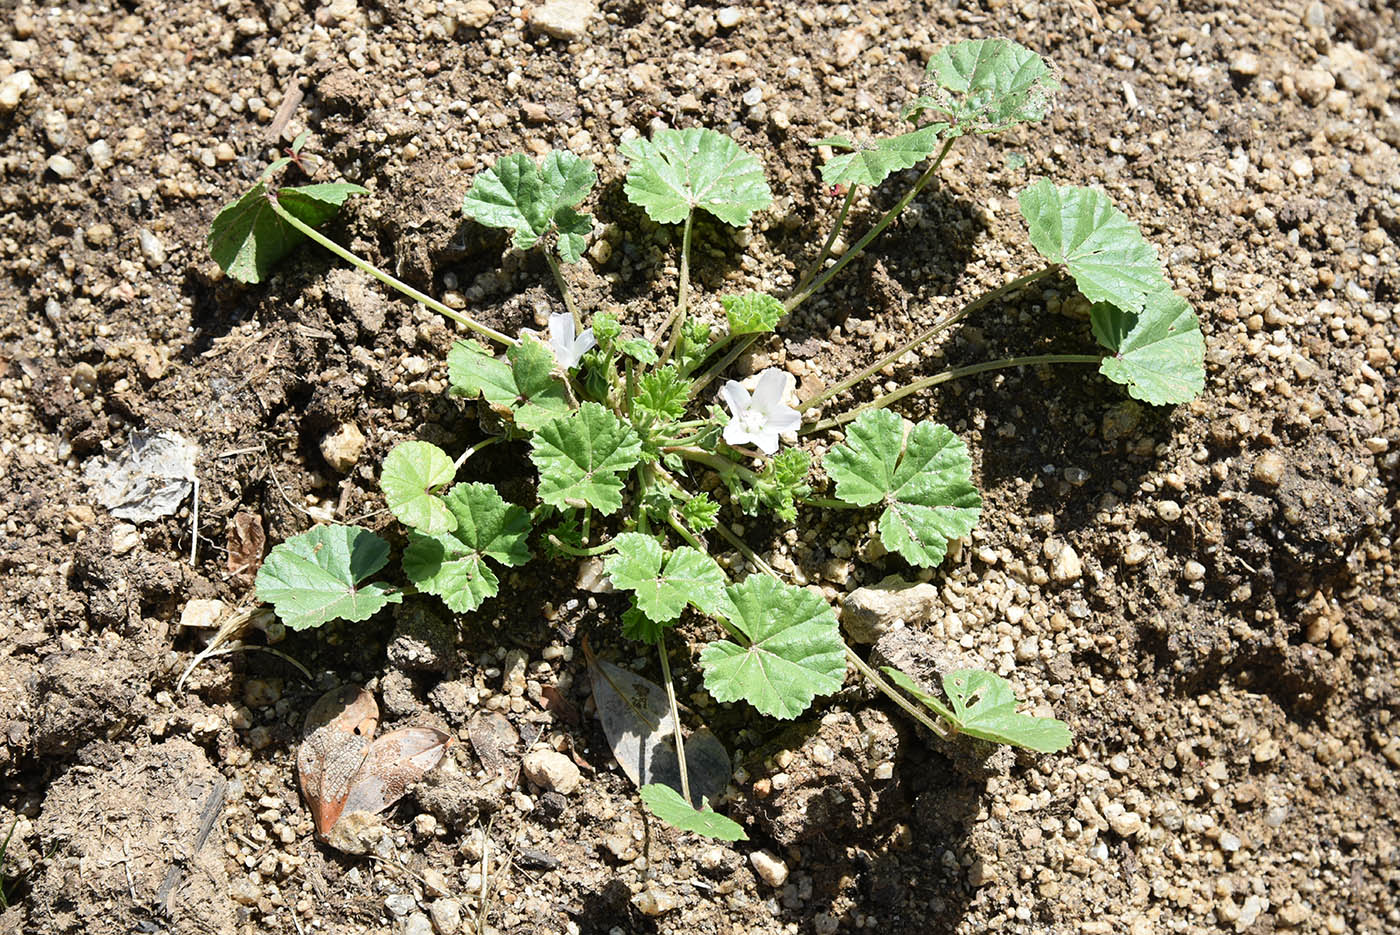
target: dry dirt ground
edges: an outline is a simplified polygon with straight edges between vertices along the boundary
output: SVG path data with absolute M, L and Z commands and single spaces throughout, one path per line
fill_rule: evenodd
M 579 29 L 505 0 L 307 0 L 15 4 L 0 21 L 0 570 L 0 835 L 14 828 L 3 858 L 2 930 L 49 933 L 167 932 L 838 933 L 1400 932 L 1400 714 L 1396 497 L 1400 451 L 1400 24 L 1393 4 L 1248 0 L 714 5 L 603 0 Z M 367 625 L 290 636 L 275 647 L 306 665 L 315 681 L 265 652 L 217 656 L 176 687 L 201 638 L 178 623 L 191 600 L 249 600 L 226 555 L 237 514 L 258 516 L 272 544 L 330 516 L 384 529 L 376 466 L 397 440 L 422 437 L 459 450 L 482 437 L 473 410 L 442 392 L 453 328 L 303 247 L 258 288 L 224 280 L 202 246 L 209 219 L 301 128 L 325 170 L 370 187 L 327 231 L 342 243 L 508 332 L 557 309 L 547 270 L 460 216 L 471 175 L 507 151 L 566 148 L 592 159 L 603 182 L 591 205 L 609 249 L 569 272 L 582 304 L 652 321 L 674 284 L 676 232 L 647 224 L 620 194 L 622 135 L 696 124 L 729 131 L 762 158 L 778 201 L 744 233 L 702 224 L 694 278 L 701 305 L 738 286 L 782 290 L 825 232 L 833 207 L 807 139 L 890 130 L 932 51 L 950 40 L 1013 37 L 1054 62 L 1065 89 L 1044 124 L 958 147 L 942 179 L 870 253 L 752 358 L 827 383 L 956 303 L 1033 267 L 1013 193 L 1036 176 L 1104 187 L 1158 247 L 1177 286 L 1197 304 L 1208 346 L 1206 394 L 1173 410 L 1142 408 L 1086 368 L 1004 370 L 908 399 L 904 414 L 943 420 L 970 444 L 986 505 L 982 527 L 930 580 L 940 593 L 903 634 L 923 647 L 953 644 L 1071 723 L 1076 743 L 1060 755 L 1003 757 L 982 777 L 957 772 L 944 749 L 854 682 L 792 726 L 705 701 L 692 665 L 680 665 L 681 694 L 726 742 L 739 767 L 727 808 L 752 841 L 725 847 L 647 824 L 591 713 L 580 641 L 656 677 L 616 630 L 620 599 L 576 591 L 572 564 L 539 562 L 505 580 L 505 595 L 468 619 L 426 622 L 386 612 Z M 321 690 L 351 680 L 377 691 L 387 724 L 435 723 L 459 734 L 448 765 L 385 816 L 390 832 L 368 857 L 347 857 L 314 842 L 292 765 L 303 714 Z M 137 430 L 178 430 L 199 444 L 198 562 L 191 567 L 191 512 L 135 527 L 97 507 L 82 471 Z M 1062 283 L 989 310 L 896 379 L 1037 347 L 1085 351 L 1089 333 Z M 871 548 L 868 532 L 804 513 L 805 538 L 754 543 L 834 596 L 909 568 Z M 527 783 L 518 758 L 542 745 L 582 762 L 583 782 L 567 794 Z M 532 496 L 519 451 L 500 446 L 474 463 L 516 501 Z M 356 463 L 338 471 L 321 455 L 320 439 L 347 422 L 367 438 Z M 898 197 L 898 179 L 857 204 L 856 230 Z M 498 746 L 468 742 L 481 710 L 505 716 Z

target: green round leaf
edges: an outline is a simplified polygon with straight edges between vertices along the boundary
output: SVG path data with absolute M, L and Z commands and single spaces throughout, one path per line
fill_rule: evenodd
M 401 522 L 426 535 L 434 535 L 456 529 L 456 521 L 449 509 L 433 491 L 451 482 L 456 472 L 453 462 L 438 446 L 422 441 L 407 441 L 396 446 L 384 460 L 381 477 L 381 486 L 390 512 Z
M 606 515 L 621 509 L 623 482 L 619 475 L 637 465 L 641 456 L 641 441 L 632 428 L 622 423 L 608 410 L 596 403 L 584 401 L 577 413 L 545 423 L 531 438 L 531 459 L 540 473 L 539 498 L 546 503 L 562 508 L 580 503 L 590 505 Z
M 759 161 L 727 136 L 709 129 L 692 128 L 685 130 L 661 130 L 651 140 L 635 139 L 621 145 L 622 154 L 631 162 L 623 189 L 631 202 L 644 208 L 651 219 L 658 223 L 680 223 L 696 208 L 705 210 L 726 223 L 736 226 L 747 225 L 753 212 L 767 207 L 773 200 Z
M 663 550 L 654 536 L 640 533 L 621 533 L 615 539 L 615 551 L 605 562 L 605 569 L 615 588 L 633 591 L 636 607 L 651 620 L 661 623 L 676 620 L 688 603 L 707 613 L 716 613 L 723 603 L 722 593 L 726 582 L 725 574 L 711 557 L 689 546 L 680 547 L 663 560 Z
M 365 579 L 379 570 L 387 563 L 390 548 L 385 541 L 360 526 L 320 526 L 287 540 L 272 549 L 261 566 L 255 580 L 255 591 L 259 600 L 271 603 L 283 624 L 294 630 L 315 627 L 335 619 L 357 621 L 366 620 L 386 604 L 401 602 L 402 595 L 381 582 L 362 584 Z
M 933 111 L 952 124 L 955 132 L 993 133 L 1023 122 L 1034 122 L 1042 119 L 1059 84 L 1039 55 L 1011 40 L 994 38 L 957 42 L 940 50 L 931 57 L 926 68 L 926 81 L 930 86 L 929 93 L 919 97 L 904 113 L 907 118 L 920 120 L 925 111 Z
M 1100 371 L 1104 376 L 1127 387 L 1130 396 L 1153 405 L 1163 405 L 1187 402 L 1196 398 L 1204 388 L 1204 341 L 1197 318 L 1189 302 L 1174 292 L 1162 292 L 1150 296 L 1141 314 L 1133 315 L 1106 303 L 1095 304 L 1090 311 L 1095 337 L 1114 354 L 1102 360 Z
M 403 563 L 405 574 L 420 590 L 437 595 L 454 611 L 464 613 L 477 609 L 485 599 L 498 594 L 499 580 L 484 560 L 488 557 L 507 566 L 522 566 L 531 558 L 527 542 L 530 529 L 529 514 L 522 507 L 505 502 L 493 486 L 481 483 L 456 484 L 442 501 L 454 519 L 453 531 L 431 536 L 413 533 L 404 554 Z

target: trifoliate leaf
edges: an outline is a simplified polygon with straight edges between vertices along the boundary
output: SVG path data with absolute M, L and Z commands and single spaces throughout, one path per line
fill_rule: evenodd
M 663 549 L 654 536 L 640 533 L 621 533 L 614 539 L 615 551 L 606 561 L 604 567 L 615 588 L 634 591 L 635 606 L 653 621 L 663 623 L 677 619 L 688 604 L 708 614 L 717 614 L 725 605 L 722 594 L 727 578 L 716 562 L 703 552 L 688 546 L 679 547 L 663 560 Z
M 764 575 L 752 575 L 739 585 L 725 588 L 732 607 L 725 615 L 734 629 L 749 641 L 746 647 L 724 639 L 710 643 L 702 651 L 700 659 L 706 687 L 718 702 L 745 700 L 764 715 L 791 719 L 806 709 L 816 695 L 839 691 L 845 674 L 845 652 L 834 610 L 810 590 L 784 584 Z
M 508 349 L 505 360 L 494 357 L 486 348 L 476 342 L 460 341 L 455 343 L 448 355 L 449 379 L 454 391 L 469 397 L 481 396 L 494 409 L 510 415 L 517 425 L 532 432 L 545 422 L 569 411 L 568 395 L 564 383 L 552 375 L 555 359 L 551 349 L 526 334 L 517 344 Z
M 821 171 L 823 182 L 829 185 L 878 185 L 895 172 L 913 167 L 931 155 L 937 149 L 940 134 L 947 128 L 946 124 L 932 124 L 909 133 L 894 137 L 876 140 L 870 146 L 836 156 L 824 164 Z
M 651 343 L 644 338 L 638 337 L 622 339 L 616 342 L 616 347 L 619 352 L 645 365 L 655 364 L 659 359 L 655 349 Z
M 526 539 L 530 530 L 529 514 L 520 506 L 506 503 L 491 485 L 480 483 L 456 484 L 443 500 L 455 519 L 455 531 L 431 536 L 412 533 L 403 557 L 403 568 L 408 578 L 422 591 L 438 595 L 450 609 L 460 613 L 474 611 L 484 600 L 498 593 L 499 581 L 484 559 L 488 557 L 507 566 L 521 566 L 531 558 Z
M 1062 750 L 1070 744 L 1072 736 L 1068 726 L 1058 719 L 1038 717 L 1016 713 L 1016 698 L 1009 682 L 992 673 L 979 670 L 962 670 L 945 674 L 942 679 L 943 689 L 952 703 L 952 710 L 918 687 L 905 673 L 890 667 L 882 667 L 883 672 L 897 685 L 949 722 L 958 732 L 987 741 L 1012 745 L 1047 753 Z
M 207 242 L 211 255 L 225 273 L 242 282 L 257 283 L 265 279 L 274 265 L 305 237 L 277 215 L 269 202 L 269 189 L 265 181 L 260 181 L 242 197 L 222 208 L 212 223 Z M 277 196 L 283 207 L 296 218 L 311 227 L 318 227 L 333 217 L 349 195 L 366 193 L 367 189 L 348 183 L 323 183 L 292 188 L 282 188 Z
M 905 440 L 902 419 L 886 409 L 864 411 L 849 427 L 846 443 L 834 446 L 824 458 L 824 468 L 836 483 L 836 497 L 855 506 L 887 505 L 878 523 L 883 544 L 914 564 L 929 567 L 939 564 L 945 556 L 948 541 L 969 534 L 980 516 L 981 499 L 971 479 L 971 463 L 965 445 L 945 426 L 929 422 L 918 422 Z
M 1107 195 L 1098 189 L 1056 185 L 1045 178 L 1026 188 L 1019 196 L 1020 210 L 1028 225 L 1030 241 L 1047 260 L 1064 265 L 1081 293 L 1091 302 L 1106 302 L 1131 313 L 1140 312 L 1149 296 L 1170 289 L 1161 272 L 1155 248 L 1145 240 L 1135 224 L 1113 205 Z
M 1108 303 L 1098 303 L 1091 308 L 1091 321 L 1095 337 L 1114 354 L 1101 361 L 1100 372 L 1115 382 L 1125 385 L 1132 397 L 1154 405 L 1183 403 L 1195 399 L 1204 389 L 1204 343 L 1197 318 L 1188 301 L 1174 292 L 1166 291 L 1150 295 L 1140 315 L 1126 312 Z
M 693 128 L 685 130 L 660 130 L 649 140 L 638 138 L 621 145 L 622 154 L 631 162 L 623 189 L 631 202 L 644 208 L 653 221 L 666 224 L 682 222 L 696 207 L 705 210 L 726 223 L 736 226 L 748 225 L 752 212 L 766 208 L 773 201 L 760 162 L 730 138 L 713 130 Z
M 709 838 L 726 841 L 749 840 L 742 827 L 736 822 L 705 807 L 699 810 L 687 803 L 681 794 L 669 786 L 657 783 L 644 786 L 640 789 L 640 796 L 647 807 L 658 819 L 679 830 L 693 832 Z
M 730 333 L 736 335 L 769 332 L 774 331 L 779 321 L 786 313 L 781 302 L 766 293 L 754 291 L 738 295 L 721 297 L 720 302 L 725 311 Z
M 636 391 L 632 401 L 633 412 L 647 415 L 655 421 L 664 423 L 679 420 L 684 413 L 690 390 L 691 382 L 685 378 L 673 363 L 659 369 L 644 374 L 636 380 Z
M 686 501 L 680 508 L 680 513 L 683 521 L 693 532 L 703 532 L 716 527 L 719 507 L 706 493 L 702 493 Z
M 388 560 L 389 546 L 385 541 L 360 526 L 317 526 L 276 546 L 264 560 L 256 578 L 255 587 L 258 599 L 273 604 L 276 614 L 285 626 L 295 630 L 315 627 L 337 618 L 354 622 L 367 619 L 388 603 L 399 603 L 403 596 L 386 584 L 378 582 L 363 584 L 364 580 L 382 568 Z
M 952 125 L 954 133 L 990 133 L 1004 130 L 1018 123 L 1039 121 L 1044 115 L 1059 84 L 1041 57 L 1034 52 L 1008 39 L 986 39 L 959 42 L 942 49 L 931 58 L 926 68 L 925 80 L 930 90 L 905 109 L 905 117 L 919 121 L 925 111 L 934 111 Z
M 593 187 L 597 177 L 588 161 L 570 153 L 550 151 L 541 167 L 523 152 L 506 156 L 476 176 L 464 199 L 463 210 L 467 216 L 484 225 L 511 230 L 513 245 L 522 250 L 532 248 L 551 228 L 559 231 L 559 253 L 568 262 L 576 262 L 583 249 L 584 238 L 591 229 L 591 218 L 574 210 Z
M 422 441 L 408 441 L 396 445 L 385 458 L 380 481 L 388 509 L 401 522 L 424 534 L 433 535 L 456 529 L 456 521 L 446 504 L 435 493 L 436 489 L 450 483 L 456 474 L 453 461 L 438 446 Z
M 621 493 L 623 482 L 619 475 L 638 464 L 641 454 L 641 441 L 631 427 L 622 423 L 609 411 L 597 403 L 584 402 L 577 413 L 545 423 L 531 438 L 532 449 L 530 457 L 540 473 L 539 498 L 556 508 L 587 503 L 606 515 L 616 512 L 622 506 Z

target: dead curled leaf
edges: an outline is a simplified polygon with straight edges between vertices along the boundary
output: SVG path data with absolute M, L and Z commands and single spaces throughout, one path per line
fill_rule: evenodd
M 357 685 L 345 685 L 322 696 L 308 713 L 297 758 L 299 783 L 315 823 L 317 838 L 331 841 L 331 831 L 343 817 L 356 813 L 376 814 L 396 802 L 408 789 L 439 763 L 453 740 L 450 734 L 428 727 L 399 728 L 373 740 L 378 724 L 378 709 L 372 694 Z
M 246 587 L 251 585 L 262 562 L 266 541 L 261 515 L 249 512 L 237 512 L 227 529 L 227 568 L 232 580 L 236 583 Z

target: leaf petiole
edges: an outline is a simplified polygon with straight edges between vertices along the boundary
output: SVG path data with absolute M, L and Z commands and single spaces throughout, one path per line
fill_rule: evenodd
M 683 231 L 679 275 L 678 296 L 676 308 L 672 316 L 672 334 L 660 354 L 659 365 L 665 365 L 674 351 L 683 332 L 686 317 L 689 291 L 689 260 L 694 213 L 693 209 L 686 216 Z
M 590 548 L 578 548 L 562 541 L 553 534 L 548 534 L 547 538 L 551 545 L 562 553 L 577 557 L 591 557 L 607 553 L 615 549 L 615 542 L 611 540 Z
M 468 316 L 462 314 L 379 269 L 323 235 L 313 227 L 304 223 L 281 205 L 275 192 L 269 191 L 267 197 L 270 206 L 280 219 L 300 233 L 345 261 L 393 289 L 438 313 L 489 339 L 508 346 L 518 344 L 517 340 L 476 321 Z
M 665 632 L 663 629 L 657 644 L 664 685 L 666 692 L 672 720 L 675 740 L 675 747 L 678 763 L 683 797 L 688 804 L 694 804 L 691 797 L 684 739 L 675 691 L 669 665 L 668 654 L 665 643 Z
M 568 285 L 562 274 L 560 266 L 553 253 L 547 247 L 541 249 L 552 275 L 560 292 L 567 311 L 571 314 L 577 333 L 582 333 L 584 327 L 581 315 L 574 301 Z
M 818 255 L 804 271 L 794 289 L 794 293 L 800 293 L 821 269 L 845 224 L 847 217 L 855 199 L 858 189 L 857 185 L 852 184 L 848 188 L 844 201 L 831 230 Z
M 454 462 L 454 471 L 458 471 L 468 459 L 481 450 L 492 445 L 504 440 L 504 436 L 490 436 L 480 442 L 467 448 Z

